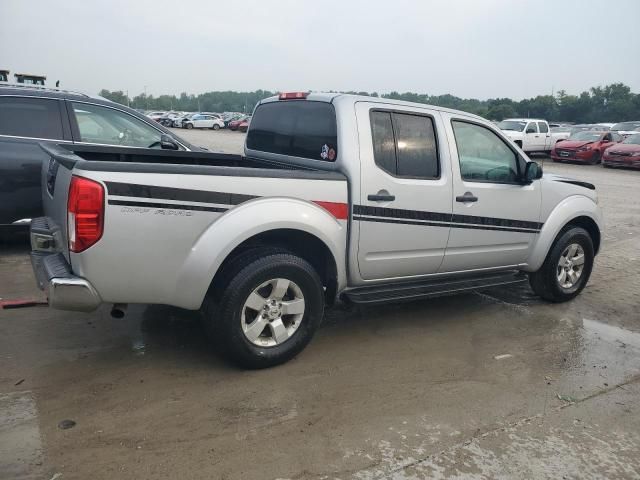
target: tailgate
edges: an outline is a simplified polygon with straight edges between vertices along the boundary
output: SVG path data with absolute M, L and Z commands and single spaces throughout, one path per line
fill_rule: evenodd
M 42 202 L 45 216 L 34 221 L 31 228 L 33 241 L 37 242 L 39 237 L 43 240 L 41 244 L 31 246 L 35 249 L 61 252 L 68 262 L 69 260 L 67 221 L 67 206 L 69 187 L 71 181 L 73 168 L 76 162 L 81 159 L 60 146 L 49 144 L 41 144 L 41 147 L 49 157 L 48 161 L 43 162 L 41 175 L 42 195 Z M 54 244 L 46 245 L 47 241 Z

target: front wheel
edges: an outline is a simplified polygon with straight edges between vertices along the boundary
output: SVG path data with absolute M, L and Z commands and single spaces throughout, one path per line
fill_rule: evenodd
M 186 128 L 188 129 L 192 129 L 194 128 L 193 124 L 189 123 L 187 125 L 186 123 Z
M 289 253 L 264 251 L 264 255 L 251 254 L 236 261 L 224 274 L 226 278 L 219 284 L 223 292 L 209 292 L 204 309 L 205 321 L 211 323 L 209 328 L 224 351 L 232 360 L 247 368 L 265 368 L 284 363 L 302 351 L 312 338 L 323 316 L 324 300 L 322 282 L 313 267 L 305 260 Z
M 580 293 L 587 283 L 593 268 L 594 256 L 593 242 L 587 231 L 579 227 L 570 227 L 559 234 L 541 268 L 537 271 L 529 275 L 530 284 L 535 293 L 546 300 L 557 303 L 571 300 Z
M 591 163 L 595 165 L 601 162 L 601 152 L 597 151 L 595 151 L 592 158 Z

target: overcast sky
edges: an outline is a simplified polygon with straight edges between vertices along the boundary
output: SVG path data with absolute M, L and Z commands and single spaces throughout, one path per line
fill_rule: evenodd
M 310 90 L 407 91 L 481 98 L 509 97 L 519 99 L 564 89 L 574 94 L 593 86 L 622 81 L 640 94 L 640 0 L 443 0 L 313 0 L 297 1 L 271 0 L 0 0 L 0 70 L 46 74 L 50 86 L 59 78 L 63 87 L 96 93 L 102 88 L 127 91 L 132 96 L 146 90 L 154 95 L 217 90 Z

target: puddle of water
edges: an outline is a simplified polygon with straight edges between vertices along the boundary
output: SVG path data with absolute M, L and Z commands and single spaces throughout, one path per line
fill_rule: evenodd
M 0 395 L 0 478 L 23 480 L 41 478 L 43 456 L 41 438 L 38 424 L 36 403 L 31 392 L 16 392 Z
M 634 332 L 601 322 L 584 318 L 583 321 L 583 328 L 588 335 L 592 335 L 603 341 L 613 344 L 621 348 L 625 348 L 628 346 L 640 348 L 640 333 Z
M 566 368 L 558 378 L 558 382 L 554 385 L 560 394 L 567 395 L 580 399 L 597 392 L 623 383 L 640 372 L 640 334 L 598 321 L 585 318 L 575 326 L 568 327 L 575 329 L 566 354 L 567 361 Z

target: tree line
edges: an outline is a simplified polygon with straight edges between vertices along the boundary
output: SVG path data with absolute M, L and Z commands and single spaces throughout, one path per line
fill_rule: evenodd
M 507 98 L 500 98 L 484 100 L 460 98 L 449 94 L 437 95 L 392 92 L 384 94 L 351 91 L 343 93 L 349 93 L 435 105 L 465 111 L 493 120 L 500 120 L 511 117 L 528 117 L 576 123 L 611 122 L 640 119 L 640 94 L 634 94 L 628 86 L 622 83 L 615 83 L 610 85 L 593 87 L 577 95 L 571 95 L 562 89 L 554 95 L 542 95 L 518 101 Z M 172 95 L 163 95 L 157 96 L 141 94 L 130 98 L 122 91 L 110 91 L 103 88 L 98 95 L 136 109 L 154 110 L 200 111 L 219 112 L 231 111 L 250 113 L 258 101 L 278 93 L 264 90 L 258 90 L 251 92 L 217 91 L 208 92 L 197 95 L 182 93 L 178 96 Z

